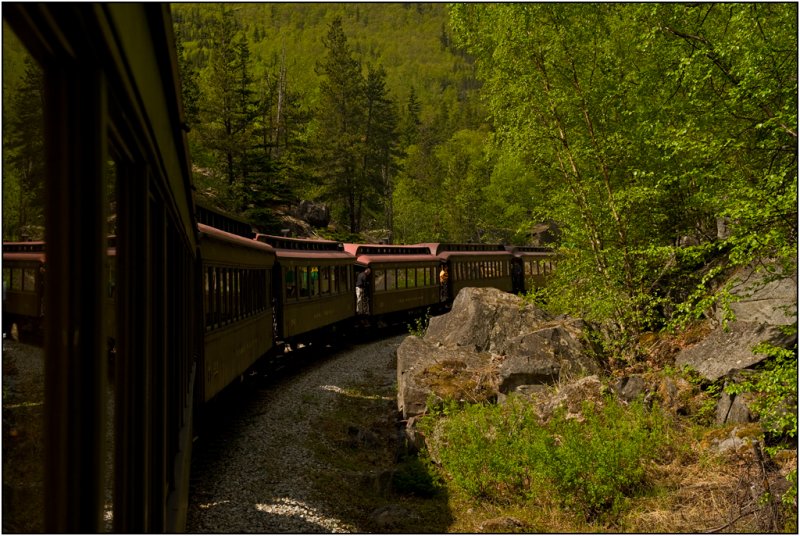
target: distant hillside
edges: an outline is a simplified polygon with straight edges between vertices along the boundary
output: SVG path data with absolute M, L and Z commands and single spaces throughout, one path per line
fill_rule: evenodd
M 319 82 L 315 69 L 316 62 L 324 53 L 323 38 L 332 19 L 337 15 L 341 16 L 348 40 L 363 66 L 381 64 L 387 70 L 387 88 L 398 103 L 405 103 L 413 86 L 422 105 L 421 119 L 425 122 L 440 106 L 442 101 L 453 102 L 464 98 L 464 91 L 477 87 L 473 67 L 464 56 L 448 48 L 451 41 L 447 24 L 447 6 L 442 4 L 376 3 L 247 3 L 225 5 L 233 9 L 248 39 L 256 76 L 277 71 L 284 49 L 290 87 L 305 96 L 307 105 L 316 104 Z M 182 29 L 187 58 L 198 71 L 209 56 L 200 43 L 204 18 L 218 8 L 218 3 L 178 3 L 171 6 L 177 25 Z

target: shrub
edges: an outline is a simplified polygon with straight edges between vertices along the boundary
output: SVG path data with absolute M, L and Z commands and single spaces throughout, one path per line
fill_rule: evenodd
M 453 483 L 475 498 L 496 503 L 508 503 L 537 497 L 542 494 L 558 497 L 563 504 L 581 513 L 589 520 L 619 512 L 626 498 L 639 492 L 645 485 L 645 467 L 667 443 L 664 419 L 659 409 L 650 410 L 637 402 L 626 406 L 612 399 L 607 399 L 601 407 L 584 404 L 582 422 L 558 414 L 544 425 L 539 422 L 532 406 L 512 396 L 505 405 L 471 405 L 451 414 L 439 422 L 439 432 L 434 438 L 438 461 Z

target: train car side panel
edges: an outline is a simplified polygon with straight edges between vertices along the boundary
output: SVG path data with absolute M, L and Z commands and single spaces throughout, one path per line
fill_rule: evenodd
M 437 272 L 438 262 L 371 262 L 370 266 L 372 270 L 371 301 L 371 315 L 381 315 L 399 311 L 419 309 L 430 306 L 438 305 L 440 301 L 440 293 Z
M 354 292 L 352 284 L 353 278 L 352 258 L 346 256 L 336 257 L 308 254 L 304 257 L 288 257 L 279 250 L 278 255 L 280 265 L 280 281 L 282 311 L 281 338 L 288 339 L 341 322 L 354 316 L 355 312 Z

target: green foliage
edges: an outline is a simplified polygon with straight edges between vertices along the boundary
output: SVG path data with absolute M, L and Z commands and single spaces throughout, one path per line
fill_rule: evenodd
M 448 478 L 474 498 L 499 503 L 505 503 L 543 494 L 555 495 L 567 506 L 582 514 L 589 520 L 619 514 L 625 503 L 625 499 L 644 491 L 647 486 L 645 471 L 646 464 L 657 458 L 668 443 L 668 434 L 663 416 L 658 408 L 650 410 L 638 402 L 627 406 L 608 398 L 601 407 L 584 404 L 582 420 L 567 419 L 562 412 L 544 424 L 540 423 L 531 405 L 513 397 L 503 406 L 471 405 L 451 414 L 437 423 L 436 455 Z
M 414 456 L 404 457 L 397 466 L 392 476 L 392 486 L 394 490 L 401 494 L 408 495 L 412 495 L 425 498 L 430 498 L 436 495 L 442 488 L 441 484 L 435 474 L 430 465 L 429 461 Z
M 427 308 L 425 314 L 421 316 L 416 317 L 408 326 L 408 332 L 413 335 L 419 338 L 423 338 L 427 330 L 431 318 L 430 309 L 431 308 Z
M 758 370 L 754 377 L 749 377 L 741 382 L 729 384 L 725 389 L 730 394 L 751 393 L 756 397 L 750 408 L 758 417 L 766 432 L 776 438 L 797 438 L 797 345 L 792 349 L 782 348 L 769 343 L 762 343 L 753 348 L 753 353 L 766 355 L 767 359 Z M 796 325 L 791 327 L 796 335 Z
M 4 76 L 3 108 L 3 240 L 41 239 L 44 225 L 44 121 L 43 114 L 44 98 L 43 71 L 27 53 L 11 31 L 7 27 L 4 36 L 4 73 L 8 73 L 8 83 Z M 7 53 L 10 48 L 18 54 Z
M 497 133 L 491 141 L 500 161 L 518 162 L 537 195 L 509 206 L 520 226 L 525 225 L 525 208 L 538 219 L 554 219 L 562 226 L 565 257 L 553 282 L 548 304 L 564 311 L 613 321 L 626 335 L 699 316 L 716 296 L 717 274 L 703 266 L 718 259 L 729 266 L 744 265 L 763 257 L 781 258 L 791 271 L 797 245 L 797 80 L 786 73 L 796 71 L 797 6 L 740 4 L 723 7 L 717 4 L 460 4 L 450 7 L 455 39 L 477 58 L 483 96 L 493 116 Z M 492 193 L 513 200 L 508 191 L 530 191 L 516 186 L 514 175 L 495 173 Z M 717 236 L 717 221 L 728 221 L 730 234 Z

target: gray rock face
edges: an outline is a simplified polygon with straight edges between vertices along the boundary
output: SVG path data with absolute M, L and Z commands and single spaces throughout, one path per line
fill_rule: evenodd
M 796 335 L 787 336 L 779 330 L 778 326 L 797 323 L 797 282 L 791 277 L 770 281 L 765 273 L 755 273 L 753 269 L 745 269 L 733 277 L 734 285 L 730 292 L 740 300 L 730 305 L 736 318 L 725 332 L 720 326 L 709 336 L 699 343 L 683 350 L 676 356 L 676 364 L 680 367 L 688 364 L 707 379 L 714 381 L 737 370 L 748 368 L 764 360 L 766 355 L 753 353 L 753 347 L 765 341 L 781 347 L 788 347 L 798 340 Z M 717 321 L 722 321 L 722 309 L 717 311 Z
M 327 205 L 314 203 L 309 201 L 303 200 L 299 204 L 295 212 L 296 216 L 301 219 L 318 228 L 327 227 L 330 222 L 330 210 Z
M 401 344 L 397 351 L 398 410 L 402 412 L 404 419 L 423 413 L 430 396 L 440 401 L 446 398 L 479 402 L 495 397 L 496 374 L 493 374 L 492 357 L 489 353 L 481 353 L 463 348 L 448 348 L 430 344 L 414 336 L 409 336 Z
M 508 347 L 510 339 L 529 333 L 532 327 L 550 319 L 549 315 L 543 311 L 530 305 L 523 307 L 520 297 L 492 288 L 468 288 L 459 292 L 449 313 L 431 319 L 424 340 L 432 345 L 437 343 L 447 346 L 461 346 L 473 348 L 477 351 L 486 351 L 503 354 Z
M 755 273 L 753 269 L 746 269 L 735 276 L 731 293 L 739 297 L 739 301 L 731 304 L 731 308 L 738 322 L 774 325 L 772 326 L 793 324 L 797 323 L 797 282 L 793 276 L 770 281 L 765 273 Z M 722 311 L 717 311 L 717 318 L 721 320 Z
M 710 381 L 714 381 L 735 371 L 750 367 L 764 360 L 766 356 L 762 354 L 757 354 L 752 351 L 753 347 L 763 342 L 767 341 L 780 346 L 787 346 L 796 340 L 796 336 L 787 336 L 781 333 L 777 327 L 749 322 L 732 322 L 727 332 L 721 328 L 717 329 L 701 342 L 689 348 L 682 350 L 676 357 L 676 364 L 680 367 L 689 365 Z
M 746 399 L 741 395 L 733 395 L 723 392 L 721 395 L 716 408 L 716 423 L 720 425 L 728 423 L 732 423 L 741 424 L 751 422 L 753 419 L 748 407 Z
M 499 389 L 501 393 L 507 393 L 522 385 L 553 384 L 563 378 L 596 374 L 600 371 L 599 365 L 581 337 L 586 324 L 566 318 L 555 325 L 550 325 L 507 341 L 499 346 L 506 354 L 499 371 L 500 381 Z
M 588 328 L 583 322 L 563 317 L 553 318 L 537 308 L 523 303 L 519 297 L 491 288 L 467 288 L 460 292 L 448 314 L 431 319 L 425 338 L 407 337 L 397 350 L 398 407 L 406 420 L 423 412 L 429 397 L 470 401 L 491 401 L 528 385 L 554 384 L 569 377 L 597 373 L 600 368 L 588 343 L 584 342 L 583 332 Z

